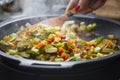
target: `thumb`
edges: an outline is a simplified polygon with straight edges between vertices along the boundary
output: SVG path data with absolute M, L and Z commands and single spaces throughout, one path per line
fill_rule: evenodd
M 69 11 L 73 9 L 79 2 L 79 0 L 70 0 L 70 1 L 65 11 L 65 13 L 69 13 Z
M 71 15 L 78 13 L 78 12 L 83 13 L 85 12 L 83 12 L 85 8 L 86 9 L 89 2 L 89 0 L 79 0 L 78 4 L 72 9 L 71 8 L 68 12 L 68 14 L 73 14 Z

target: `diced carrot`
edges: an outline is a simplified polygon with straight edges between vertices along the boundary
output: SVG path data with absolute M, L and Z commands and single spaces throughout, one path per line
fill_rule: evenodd
M 21 33 L 21 34 L 25 34 L 25 31 L 24 31 L 22 32 Z
M 13 41 L 12 44 L 17 45 L 17 41 Z
M 11 39 L 10 36 L 6 36 L 3 38 L 5 41 L 9 41 Z
M 58 54 L 61 55 L 59 56 L 65 60 L 69 58 L 69 55 L 65 53 L 65 52 L 63 48 L 59 48 L 58 50 Z
M 85 54 L 88 56 L 91 56 L 91 54 L 89 53 Z
M 59 49 L 58 47 L 58 52 L 60 56 L 64 51 L 64 49 L 60 47 Z
M 53 42 L 52 41 L 51 39 L 47 39 L 47 43 L 49 44 Z
M 45 46 L 45 44 L 41 43 L 40 43 L 36 45 L 33 45 L 34 47 L 38 49 Z
M 46 45 L 42 43 L 39 43 L 40 48 L 41 47 L 44 47 Z
M 85 41 L 81 42 L 83 43 L 83 45 L 87 46 L 89 44 Z
M 57 33 L 56 36 L 57 37 L 62 38 L 62 34 Z
M 76 45 L 78 43 L 79 42 L 75 39 L 74 41 Z
M 38 45 L 32 45 L 36 48 L 39 49 L 41 47 Z
M 74 30 L 72 29 L 69 31 L 74 32 Z
M 68 54 L 64 53 L 63 54 L 62 52 L 61 57 L 65 60 L 69 58 Z

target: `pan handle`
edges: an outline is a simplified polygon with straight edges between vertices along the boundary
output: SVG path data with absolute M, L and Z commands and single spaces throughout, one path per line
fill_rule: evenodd
M 43 68 L 71 68 L 75 65 L 79 63 L 77 62 L 48 62 L 46 61 L 47 62 L 43 61 L 27 60 L 22 60 L 19 64 L 19 66 L 25 66 L 30 67 Z

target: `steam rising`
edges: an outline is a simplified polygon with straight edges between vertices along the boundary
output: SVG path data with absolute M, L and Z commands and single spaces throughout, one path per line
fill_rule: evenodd
M 23 14 L 28 16 L 29 15 L 49 15 L 60 14 L 64 13 L 64 11 L 69 1 L 70 0 L 23 0 L 25 1 L 21 0 L 22 2 Z
M 13 10 L 17 10 L 17 12 L 11 11 L 12 12 L 7 12 L 3 10 L 1 12 L 1 7 L 0 10 L 0 20 L 4 20 L 10 18 L 17 18 L 27 16 L 38 16 L 38 15 L 42 16 L 46 15 L 44 16 L 49 15 L 59 15 L 63 13 L 64 13 L 65 10 L 67 5 L 68 5 L 68 4 L 70 0 L 14 0 L 15 2 L 13 8 Z M 22 11 L 19 11 L 20 8 Z

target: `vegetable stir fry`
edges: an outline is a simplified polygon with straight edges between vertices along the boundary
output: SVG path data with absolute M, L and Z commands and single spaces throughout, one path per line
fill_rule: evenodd
M 75 24 L 74 21 L 66 21 L 62 27 L 49 27 L 45 25 L 39 24 L 25 27 L 21 27 L 16 33 L 12 33 L 6 36 L 5 35 L 1 41 L 0 39 L 0 49 L 6 53 L 20 58 L 24 58 L 37 60 L 48 61 L 54 61 L 58 62 L 67 61 L 73 61 L 86 60 L 98 58 L 106 56 L 112 54 L 116 51 L 119 50 L 118 40 L 113 36 L 115 35 L 108 35 L 107 39 L 102 36 L 100 36 L 90 41 L 87 41 L 80 38 L 81 35 L 84 34 L 89 33 L 89 38 L 93 31 L 96 27 L 96 25 L 95 23 L 87 25 L 83 22 L 82 22 L 79 24 Z

